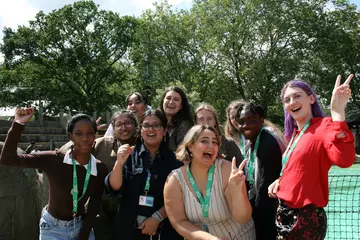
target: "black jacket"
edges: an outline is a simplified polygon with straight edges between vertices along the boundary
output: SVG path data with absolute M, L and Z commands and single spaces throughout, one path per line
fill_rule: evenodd
M 120 197 L 120 205 L 115 220 L 113 233 L 111 239 L 122 240 L 134 240 L 149 239 L 149 235 L 142 235 L 141 230 L 135 229 L 137 215 L 149 217 L 157 210 L 164 206 L 163 190 L 167 177 L 171 171 L 180 167 L 183 164 L 177 160 L 174 153 L 167 147 L 165 143 L 162 144 L 152 166 L 150 166 L 150 156 L 143 143 L 139 142 L 134 149 L 124 165 L 123 172 L 123 184 L 119 191 L 112 191 L 109 185 L 109 174 L 105 180 L 105 186 L 107 193 Z M 161 232 L 161 239 L 183 239 L 172 227 L 168 219 L 166 219 L 158 226 L 158 233 Z M 139 199 L 140 195 L 144 195 L 144 190 L 148 169 L 151 173 L 150 188 L 148 195 L 154 197 L 154 207 L 139 206 Z M 156 234 L 152 239 L 159 239 Z

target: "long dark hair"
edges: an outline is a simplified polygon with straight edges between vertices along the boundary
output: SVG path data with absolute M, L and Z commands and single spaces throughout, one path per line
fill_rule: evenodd
M 133 95 L 135 95 L 139 101 L 146 105 L 148 104 L 147 98 L 142 94 L 139 92 L 135 92 L 128 94 L 126 98 L 126 104 L 128 104 L 129 98 Z
M 179 112 L 174 115 L 171 119 L 171 124 L 176 125 L 182 121 L 189 121 L 193 126 L 193 121 L 192 117 L 190 104 L 186 95 L 182 89 L 177 86 L 173 86 L 171 87 L 166 88 L 161 98 L 159 109 L 160 109 L 165 116 L 165 112 L 163 106 L 164 101 L 165 97 L 168 92 L 173 91 L 177 92 L 180 96 L 182 101 L 182 107 L 179 111 Z

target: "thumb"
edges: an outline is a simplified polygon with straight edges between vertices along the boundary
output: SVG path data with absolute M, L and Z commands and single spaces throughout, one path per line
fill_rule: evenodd
M 129 155 L 133 150 L 134 150 L 135 146 L 131 146 L 128 150 Z

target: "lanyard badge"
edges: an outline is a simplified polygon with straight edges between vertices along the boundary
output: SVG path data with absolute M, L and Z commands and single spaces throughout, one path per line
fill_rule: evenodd
M 150 184 L 151 174 L 149 170 L 146 172 L 148 172 L 145 186 L 144 191 L 145 195 L 140 195 L 139 200 L 139 204 L 140 206 L 153 207 L 154 205 L 154 197 L 150 196 L 147 195 L 150 189 Z
M 72 159 L 73 167 L 73 188 L 71 191 L 73 203 L 73 213 L 74 221 L 73 219 L 74 227 L 75 230 L 75 219 L 78 208 L 78 203 L 84 196 L 86 192 L 88 185 L 91 173 L 91 155 L 88 162 L 88 165 L 87 170 L 84 182 L 83 190 L 82 195 L 79 199 L 78 196 L 78 181 L 76 169 L 76 163 L 74 159 Z
M 89 158 L 87 170 L 84 183 L 82 195 L 79 199 L 78 196 L 78 181 L 76 169 L 76 164 L 74 159 L 72 159 L 73 165 L 73 188 L 71 192 L 73 200 L 73 210 L 74 216 L 76 215 L 78 208 L 78 203 L 84 196 L 86 192 L 88 185 L 91 173 L 91 157 Z
M 255 150 L 251 151 L 251 147 L 249 148 L 247 156 L 249 158 L 248 167 L 248 172 L 247 176 L 246 176 L 248 180 L 250 185 L 252 185 L 254 182 L 254 166 L 257 152 L 260 140 L 260 136 L 264 128 L 262 127 L 256 139 L 255 146 L 254 144 L 254 149 Z
M 282 161 L 282 166 L 283 166 L 281 171 L 280 176 L 282 176 L 283 171 L 286 166 L 290 156 L 300 139 L 304 133 L 310 125 L 310 120 L 309 120 L 302 129 L 298 137 L 296 138 L 295 142 L 293 142 L 295 137 L 295 131 L 293 134 L 289 144 L 283 156 Z
M 243 159 L 246 159 L 245 146 L 246 141 L 247 141 L 243 135 L 239 133 L 239 139 L 240 143 L 239 146 Z
M 189 179 L 194 191 L 197 196 L 199 200 L 201 205 L 204 218 L 208 218 L 209 205 L 210 201 L 210 195 L 212 186 L 213 178 L 214 167 L 214 163 L 213 163 L 210 168 L 208 172 L 208 180 L 207 184 L 206 191 L 205 199 L 203 198 L 190 170 L 189 166 L 190 164 L 187 165 L 187 172 Z

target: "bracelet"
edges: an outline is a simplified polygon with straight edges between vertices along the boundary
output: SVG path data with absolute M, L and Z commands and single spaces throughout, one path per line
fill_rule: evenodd
M 152 216 L 153 218 L 159 222 L 159 223 L 163 221 L 164 219 L 161 214 L 157 211 L 153 213 Z

